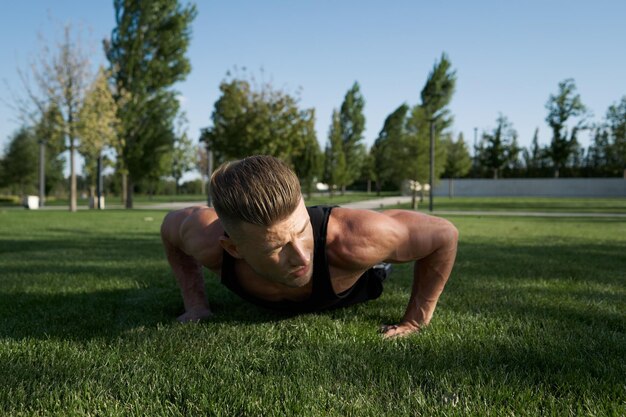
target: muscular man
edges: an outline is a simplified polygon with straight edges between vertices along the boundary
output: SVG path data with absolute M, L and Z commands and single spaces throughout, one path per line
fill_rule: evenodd
M 380 212 L 325 206 L 305 207 L 297 177 L 283 162 L 271 156 L 252 156 L 239 161 L 223 164 L 211 177 L 211 192 L 215 209 L 204 206 L 192 207 L 169 213 L 162 223 L 161 234 L 167 257 L 181 290 L 186 312 L 177 319 L 182 322 L 202 320 L 212 315 L 205 293 L 202 268 L 206 267 L 219 276 L 223 284 L 246 300 L 267 308 L 295 313 L 317 311 L 346 306 L 378 297 L 382 291 L 384 269 L 376 268 L 377 264 L 414 262 L 414 277 L 410 299 L 400 324 L 384 326 L 382 330 L 385 337 L 403 336 L 417 331 L 430 322 L 438 300 L 452 269 L 456 255 L 458 232 L 451 223 L 443 219 L 405 210 L 388 210 Z

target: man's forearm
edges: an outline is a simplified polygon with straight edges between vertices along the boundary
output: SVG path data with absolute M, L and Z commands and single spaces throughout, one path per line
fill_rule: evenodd
M 167 257 L 180 289 L 185 308 L 187 312 L 209 308 L 205 293 L 204 280 L 201 265 L 191 257 L 179 250 L 168 250 Z
M 452 270 L 456 255 L 456 241 L 451 244 L 440 248 L 428 256 L 416 262 L 414 269 L 414 279 L 411 296 L 404 317 L 404 321 L 410 322 L 418 326 L 426 325 L 430 322 L 438 301 Z

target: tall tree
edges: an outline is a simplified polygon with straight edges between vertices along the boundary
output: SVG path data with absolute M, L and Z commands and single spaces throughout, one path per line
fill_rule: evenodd
M 622 174 L 626 179 L 626 96 L 624 96 L 619 103 L 612 104 L 607 111 L 606 118 L 606 123 L 611 145 L 611 166 L 616 174 Z
M 294 168 L 297 175 L 300 180 L 301 186 L 308 198 L 311 198 L 315 184 L 320 178 L 322 173 L 324 160 L 324 155 L 321 151 L 314 128 L 314 123 L 311 121 L 308 131 L 308 135 L 305 136 L 305 141 L 303 149 L 293 157 Z
M 191 170 L 195 167 L 198 146 L 194 146 L 193 142 L 188 136 L 184 118 L 179 118 L 179 127 L 175 139 L 173 151 L 170 156 L 171 160 L 169 164 L 170 168 L 170 173 L 175 182 L 175 192 L 177 196 L 180 191 L 180 182 L 184 174 Z
M 69 151 L 70 173 L 70 192 L 69 211 L 77 211 L 77 194 L 75 156 L 78 145 L 77 138 L 77 129 L 78 113 L 84 97 L 87 87 L 92 80 L 91 65 L 88 54 L 81 45 L 80 34 L 73 32 L 71 25 L 67 25 L 64 29 L 64 37 L 55 50 L 45 46 L 39 57 L 39 60 L 31 65 L 32 73 L 39 93 L 24 83 L 30 97 L 35 104 L 39 112 L 39 118 L 43 117 L 47 109 L 56 108 L 61 116 L 63 132 L 66 142 L 66 147 Z
M 483 133 L 481 149 L 481 153 L 479 156 L 480 161 L 483 166 L 492 171 L 494 180 L 499 178 L 503 168 L 517 159 L 520 151 L 516 141 L 517 133 L 512 125 L 504 115 L 500 114 L 496 121 L 496 126 L 491 133 Z
M 467 146 L 464 140 L 463 134 L 459 133 L 458 138 L 456 142 L 450 138 L 445 143 L 447 150 L 447 154 L 445 170 L 443 174 L 444 177 L 453 178 L 457 178 L 465 176 L 470 171 L 472 164 L 472 160 Z
M 116 25 L 109 40 L 105 41 L 104 45 L 116 90 L 116 99 L 121 128 L 120 142 L 118 157 L 123 163 L 122 169 L 128 171 L 128 181 L 126 207 L 132 208 L 133 185 L 149 177 L 154 178 L 162 169 L 164 158 L 172 149 L 175 138 L 174 121 L 179 109 L 177 94 L 172 88 L 175 83 L 184 79 L 190 71 L 190 63 L 185 55 L 191 38 L 191 23 L 197 14 L 193 3 L 182 7 L 177 0 L 114 0 Z
M 595 129 L 594 129 L 592 142 L 588 149 L 585 159 L 585 166 L 588 175 L 595 176 L 603 176 L 607 174 L 611 175 L 613 157 L 608 130 L 599 126 Z
M 38 167 L 38 145 L 32 129 L 26 127 L 22 127 L 14 134 L 7 145 L 2 163 L 2 179 L 0 179 L 0 183 L 11 188 L 13 192 L 19 193 L 22 196 L 32 193 L 36 190 Z
M 361 93 L 358 82 L 355 82 L 345 95 L 344 100 L 341 106 L 339 115 L 340 125 L 340 132 L 343 144 L 343 151 L 345 159 L 346 167 L 344 182 L 341 186 L 342 194 L 347 186 L 351 184 L 360 177 L 363 163 L 366 152 L 365 146 L 363 143 L 363 135 L 365 128 L 365 117 L 363 113 L 365 101 Z
M 376 190 L 379 195 L 384 184 L 388 182 L 392 182 L 396 180 L 401 181 L 404 176 L 395 177 L 397 162 L 395 159 L 395 150 L 400 148 L 404 144 L 406 131 L 406 120 L 409 107 L 407 104 L 403 103 L 386 118 L 382 128 L 370 151 L 373 161 L 373 177 L 376 183 Z
M 341 124 L 339 112 L 334 110 L 332 116 L 332 121 L 328 136 L 328 140 L 325 151 L 325 160 L 324 177 L 325 181 L 329 186 L 329 191 L 332 198 L 335 187 L 342 188 L 348 182 L 349 175 L 344 150 Z
M 315 114 L 313 109 L 300 109 L 299 104 L 299 97 L 274 88 L 269 82 L 259 86 L 245 79 L 235 78 L 221 82 L 220 89 L 222 94 L 215 104 L 211 118 L 212 126 L 202 130 L 202 141 L 207 142 L 213 151 L 217 162 L 221 162 L 231 159 L 236 159 L 255 154 L 268 154 L 280 158 L 294 168 L 296 159 L 300 161 L 306 149 L 310 149 L 314 132 Z
M 43 143 L 45 156 L 44 162 L 45 168 L 45 180 L 44 189 L 45 195 L 49 195 L 53 190 L 62 184 L 65 180 L 64 174 L 65 160 L 62 153 L 65 149 L 64 124 L 62 115 L 58 107 L 52 102 L 44 111 L 42 116 L 35 125 L 34 130 L 35 137 L 40 145 Z
M 546 121 L 552 130 L 552 140 L 549 150 L 549 155 L 553 162 L 554 172 L 554 177 L 559 177 L 560 170 L 565 166 L 569 158 L 573 156 L 577 151 L 578 147 L 577 136 L 580 130 L 586 128 L 585 123 L 585 117 L 586 109 L 582 102 L 579 94 L 577 93 L 575 83 L 573 79 L 567 79 L 559 83 L 557 95 L 550 95 L 546 107 L 548 114 L 546 117 Z M 567 124 L 568 120 L 573 118 L 577 119 L 574 125 L 569 130 Z
M 442 134 L 451 126 L 453 119 L 447 106 L 451 100 L 454 92 L 456 81 L 456 72 L 452 70 L 450 62 L 446 54 L 442 54 L 440 60 L 436 63 L 431 71 L 421 92 L 421 104 L 413 108 L 408 118 L 406 128 L 407 132 L 405 136 L 404 145 L 396 149 L 394 158 L 397 162 L 399 172 L 402 177 L 422 183 L 427 183 L 430 176 L 429 168 L 430 158 L 430 125 L 434 122 L 435 130 L 435 156 L 434 167 L 435 181 L 439 178 L 445 169 L 446 157 L 445 159 L 446 149 L 442 144 Z M 416 194 L 414 191 L 413 196 L 412 207 L 417 209 Z
M 77 135 L 80 139 L 79 152 L 85 159 L 84 169 L 93 197 L 98 177 L 97 166 L 98 160 L 107 147 L 112 147 L 116 140 L 119 127 L 119 120 L 117 114 L 117 106 L 108 82 L 109 74 L 100 66 L 96 78 L 89 88 L 78 114 Z

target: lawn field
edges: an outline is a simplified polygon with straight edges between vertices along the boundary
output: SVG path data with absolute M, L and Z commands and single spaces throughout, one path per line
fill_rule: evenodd
M 429 328 L 405 339 L 383 340 L 377 330 L 381 324 L 399 321 L 408 298 L 412 276 L 410 265 L 396 265 L 381 298 L 370 303 L 325 313 L 283 318 L 240 301 L 207 273 L 207 291 L 215 316 L 205 323 L 181 325 L 174 320 L 182 311 L 182 302 L 161 248 L 158 232 L 165 211 L 33 211 L 0 209 L 0 415 L 14 416 L 197 416 L 305 416 L 598 415 L 626 416 L 626 221 L 622 218 L 449 217 L 461 231 L 457 263 Z
M 453 198 L 436 196 L 434 200 L 434 211 L 467 211 L 512 212 L 581 213 L 626 214 L 626 198 L 570 198 L 540 197 L 457 197 Z M 429 206 L 428 198 L 418 205 L 419 210 L 428 210 Z M 404 204 L 400 208 L 410 208 L 410 204 Z

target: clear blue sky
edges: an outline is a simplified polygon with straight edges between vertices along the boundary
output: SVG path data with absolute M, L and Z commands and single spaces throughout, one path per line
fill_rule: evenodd
M 301 87 L 301 106 L 316 108 L 318 141 L 324 146 L 332 110 L 340 106 L 344 95 L 354 81 L 358 81 L 366 101 L 366 142 L 369 146 L 377 136 L 387 115 L 404 102 L 415 106 L 429 71 L 442 52 L 447 53 L 458 75 L 457 88 L 450 107 L 455 117 L 453 132 L 462 132 L 469 143 L 473 143 L 474 129 L 492 129 L 499 112 L 507 116 L 518 132 L 521 146 L 529 146 L 535 128 L 540 127 L 540 143 L 549 143 L 550 134 L 545 123 L 545 104 L 550 94 L 556 92 L 558 82 L 566 78 L 574 78 L 583 101 L 594 114 L 593 120 L 600 121 L 609 106 L 626 94 L 626 1 L 554 1 L 390 1 L 209 1 L 197 1 L 198 15 L 193 24 L 193 36 L 188 54 L 193 72 L 177 87 L 189 121 L 189 133 L 198 138 L 200 129 L 209 125 L 213 104 L 218 98 L 218 86 L 228 70 L 242 66 L 259 76 L 262 67 L 265 79 L 293 93 Z M 38 33 L 51 43 L 60 38 L 63 24 L 70 22 L 85 28 L 84 38 L 92 42 L 94 66 L 105 61 L 100 42 L 114 27 L 113 1 L 45 0 L 28 0 L 7 5 L 0 16 L 0 78 L 20 93 L 16 67 L 24 68 L 40 49 Z M 0 102 L 0 143 L 1 149 L 18 126 L 15 113 Z M 11 100 L 3 82 L 0 97 Z

